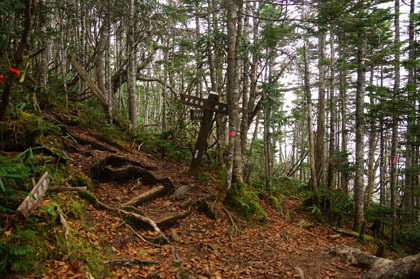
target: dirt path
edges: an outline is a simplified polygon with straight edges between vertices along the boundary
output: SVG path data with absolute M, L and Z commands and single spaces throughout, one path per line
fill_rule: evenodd
M 74 161 L 74 167 L 87 172 L 97 181 L 95 191 L 98 196 L 111 206 L 118 206 L 141 194 L 163 185 L 162 179 L 170 179 L 176 188 L 187 185 L 189 189 L 184 199 L 176 200 L 170 192 L 160 194 L 147 201 L 135 206 L 137 210 L 156 221 L 163 215 L 175 215 L 181 212 L 189 212 L 185 216 L 168 223 L 162 223 L 162 229 L 171 240 L 171 245 L 159 243 L 155 241 L 158 234 L 149 228 L 137 227 L 133 229 L 125 224 L 119 216 L 112 216 L 107 211 L 88 206 L 89 223 L 97 233 L 89 236 L 104 248 L 101 252 L 109 258 L 118 259 L 134 259 L 157 262 L 157 264 L 132 264 L 126 267 L 119 264 L 110 264 L 113 278 L 295 278 L 303 278 L 298 274 L 303 272 L 306 278 L 361 278 L 362 270 L 342 264 L 336 259 L 322 252 L 327 248 L 346 243 L 355 246 L 354 239 L 334 236 L 334 232 L 325 228 L 305 229 L 299 225 L 299 217 L 293 221 L 287 221 L 269 207 L 263 205 L 270 217 L 270 224 L 245 227 L 239 234 L 235 233 L 227 217 L 222 215 L 218 220 L 213 220 L 198 212 L 193 205 L 196 201 L 212 192 L 212 187 L 202 185 L 186 175 L 186 166 L 156 159 L 151 155 L 110 142 L 105 142 L 92 131 L 68 127 L 69 131 L 79 140 L 77 145 L 68 140 L 67 150 Z M 139 168 L 146 169 L 159 179 L 151 182 L 134 170 Z M 52 273 L 50 279 L 60 275 L 60 261 L 50 266 Z M 299 202 L 290 200 L 284 204 L 284 210 L 297 210 Z M 69 222 L 73 229 L 83 230 L 79 224 Z M 115 155 L 121 159 L 106 160 Z M 147 239 L 141 241 L 138 235 Z M 74 278 L 78 278 L 76 271 Z

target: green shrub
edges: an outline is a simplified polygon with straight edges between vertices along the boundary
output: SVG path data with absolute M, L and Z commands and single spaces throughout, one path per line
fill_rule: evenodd
M 28 242 L 36 236 L 36 232 L 31 230 L 23 230 L 12 234 L 5 238 L 0 239 L 0 274 L 2 275 L 18 273 L 26 272 L 32 269 L 34 263 L 35 253 L 36 252 L 35 248 L 26 244 Z M 1 228 L 0 232 L 2 232 Z
M 412 253 L 416 253 L 420 252 L 420 223 L 416 222 L 397 231 L 397 240 L 403 245 L 409 247 Z

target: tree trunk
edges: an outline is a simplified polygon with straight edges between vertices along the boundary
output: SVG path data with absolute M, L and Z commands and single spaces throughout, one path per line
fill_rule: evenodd
M 370 129 L 369 133 L 368 152 L 368 183 L 365 192 L 365 196 L 367 196 L 366 203 L 366 209 L 369 206 L 372 198 L 372 194 L 373 188 L 375 181 L 375 172 L 374 165 L 375 161 L 376 141 L 376 116 L 371 113 L 369 121 L 370 121 L 369 129 Z M 369 98 L 370 98 L 370 104 L 372 108 L 375 104 L 374 103 L 374 98 L 372 90 L 371 90 Z M 374 73 L 373 68 L 371 68 L 370 79 L 370 85 L 373 86 L 373 77 Z
M 341 109 L 341 139 L 342 137 L 341 151 L 343 155 L 343 163 L 348 163 L 347 146 L 347 99 L 346 84 L 347 72 L 343 66 L 341 66 L 339 78 L 339 82 L 340 86 L 339 89 Z M 349 171 L 346 166 L 341 172 L 341 188 L 347 193 L 349 193 Z M 344 58 L 344 52 L 341 47 L 341 52 L 340 56 Z
M 49 57 L 50 39 L 47 33 L 47 28 L 49 25 L 49 10 L 47 4 L 45 0 L 41 0 L 38 5 L 40 13 L 39 12 L 40 24 L 41 28 L 40 39 L 45 49 L 40 56 L 39 76 L 40 82 L 40 86 L 47 87 L 48 73 Z M 65 55 L 63 58 L 65 61 Z
M 365 31 L 359 31 L 358 36 L 360 40 L 360 45 L 358 46 L 357 57 L 357 81 L 356 96 L 355 129 L 356 137 L 355 141 L 356 147 L 355 170 L 355 187 L 354 185 L 355 193 L 355 206 L 354 227 L 354 231 L 359 232 L 364 221 L 364 187 L 363 183 L 364 169 L 364 142 L 365 126 L 364 103 L 366 80 L 366 67 L 367 39 Z
M 29 42 L 32 28 L 33 22 L 35 15 L 36 4 L 36 0 L 25 0 L 25 16 L 24 29 L 20 41 L 14 54 L 13 61 L 11 66 L 16 69 L 19 67 L 23 60 L 23 56 L 26 48 Z M 9 103 L 10 99 L 10 93 L 13 85 L 17 78 L 17 76 L 13 71 L 9 71 L 5 78 L 6 82 L 4 87 L 0 105 L 0 121 L 4 120 Z
M 391 242 L 395 243 L 396 236 L 396 232 L 395 228 L 397 216 L 396 209 L 396 173 L 397 167 L 396 160 L 396 156 L 398 141 L 398 116 L 394 114 L 396 113 L 396 108 L 393 109 L 394 112 L 392 116 L 392 128 L 391 151 L 391 157 L 393 161 L 391 163 L 391 173 L 390 182 L 391 202 L 392 215 L 391 230 Z M 400 0 L 395 0 L 394 6 L 395 8 L 394 22 L 395 34 L 394 38 L 395 56 L 394 81 L 393 96 L 394 100 L 397 100 L 399 96 L 400 86 L 400 25 L 399 19 L 400 7 Z
M 132 126 L 136 126 L 136 51 L 134 41 L 134 32 L 135 28 L 134 11 L 135 9 L 134 4 L 134 0 L 130 0 L 129 9 L 129 21 L 127 35 L 127 43 L 128 59 L 127 82 L 128 104 L 128 109 L 129 119 Z
M 334 38 L 334 34 L 331 33 L 331 68 L 330 91 L 330 130 L 329 147 L 328 170 L 327 181 L 327 185 L 328 189 L 332 189 L 334 184 L 334 180 L 335 168 L 334 169 L 335 161 L 335 134 L 336 116 L 335 83 L 335 53 Z
M 309 65 L 307 45 L 308 43 L 306 37 L 304 40 L 304 44 L 303 48 L 304 52 L 304 86 L 306 97 L 307 112 L 308 130 L 309 136 L 310 162 L 312 189 L 316 192 L 318 191 L 317 176 L 315 165 L 315 154 L 314 137 L 314 133 L 312 123 L 313 123 L 312 110 L 312 98 L 310 88 Z
M 234 54 L 235 56 L 235 72 L 234 79 L 235 97 L 234 95 L 235 100 L 234 104 L 235 110 L 235 126 L 236 134 L 234 137 L 234 153 L 233 174 L 232 181 L 243 183 L 243 172 L 241 137 L 240 124 L 241 124 L 239 104 L 240 99 L 242 94 L 239 91 L 239 72 L 241 61 L 240 52 L 241 54 L 240 47 L 241 49 L 240 43 L 242 39 L 242 24 L 243 6 L 243 2 L 239 0 L 238 5 L 239 12 L 236 13 L 236 37 Z
M 236 27 L 237 19 L 237 1 L 233 0 L 227 0 L 225 3 L 227 10 L 227 89 L 227 95 L 229 111 L 228 113 L 229 117 L 229 135 L 228 156 L 227 161 L 225 191 L 229 190 L 232 183 L 234 159 L 235 147 L 235 137 L 237 137 L 237 126 L 236 128 L 238 113 L 238 91 L 236 79 L 236 53 L 237 25 Z
M 416 81 L 415 65 L 412 62 L 408 67 L 408 75 L 407 86 L 409 107 L 408 111 L 407 132 L 406 139 L 407 137 L 406 158 L 406 175 L 405 188 L 403 189 L 404 195 L 403 199 L 405 208 L 411 211 L 413 207 L 412 203 L 415 178 L 415 170 L 416 166 L 414 163 L 414 154 L 415 148 L 414 146 L 416 129 L 415 125 L 416 113 Z M 415 0 L 411 0 L 410 5 L 409 38 L 408 54 L 410 61 L 415 61 L 415 24 L 414 20 L 415 12 Z
M 325 136 L 325 104 L 326 82 L 326 53 L 326 33 L 324 32 L 319 35 L 318 46 L 319 44 L 319 81 L 318 104 L 318 109 L 317 128 L 315 148 L 315 158 L 317 182 L 318 185 L 322 184 L 324 173 L 325 148 L 325 144 L 324 140 Z
M 107 43 L 109 35 L 109 22 L 108 24 L 109 17 L 105 14 L 99 33 L 99 39 L 97 47 L 97 55 L 95 64 L 96 72 L 96 82 L 99 89 L 108 100 L 108 93 L 106 89 L 105 82 L 105 50 Z M 105 112 L 108 122 L 110 122 L 111 118 L 109 114 L 109 110 L 110 104 Z

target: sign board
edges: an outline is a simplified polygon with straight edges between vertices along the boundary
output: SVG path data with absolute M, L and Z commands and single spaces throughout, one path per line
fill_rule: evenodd
M 194 110 L 192 109 L 190 110 L 191 120 L 202 120 L 202 119 L 204 115 L 204 110 Z
M 228 114 L 228 106 L 218 101 L 218 94 L 209 94 L 208 99 L 207 99 L 181 94 L 181 103 L 200 109 L 198 110 L 191 110 L 191 120 L 201 120 L 200 130 L 199 131 L 193 156 L 188 173 L 193 176 L 197 177 L 199 176 L 201 160 L 206 148 L 207 144 L 207 138 L 211 130 L 212 125 L 213 121 L 214 113 Z
M 218 113 L 226 114 L 227 116 L 228 112 L 228 108 L 227 104 L 221 103 L 217 101 L 217 97 L 214 101 L 214 99 L 207 99 L 181 94 L 181 102 L 184 104 L 192 106 L 198 108 Z M 211 94 L 209 95 L 213 95 L 215 94 Z
M 30 193 L 24 200 L 18 208 L 17 210 L 21 212 L 24 217 L 27 218 L 42 198 L 46 192 L 49 186 L 49 176 L 48 172 L 45 172 L 38 182 L 34 187 Z

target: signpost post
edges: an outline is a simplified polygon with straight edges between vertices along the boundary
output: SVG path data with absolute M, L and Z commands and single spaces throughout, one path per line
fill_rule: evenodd
M 199 176 L 201 160 L 205 150 L 208 136 L 210 132 L 213 121 L 214 113 L 228 114 L 228 109 L 227 105 L 222 103 L 218 102 L 218 96 L 215 94 L 209 94 L 208 99 L 185 95 L 181 94 L 181 103 L 192 106 L 202 110 L 191 110 L 191 116 L 192 120 L 197 120 L 201 119 L 201 124 L 193 156 L 188 174 L 197 177 Z

